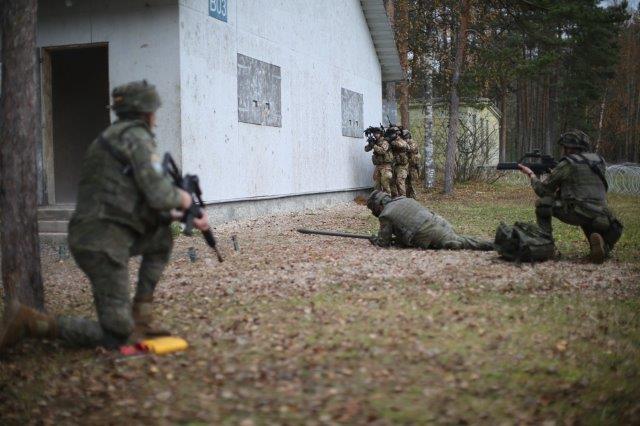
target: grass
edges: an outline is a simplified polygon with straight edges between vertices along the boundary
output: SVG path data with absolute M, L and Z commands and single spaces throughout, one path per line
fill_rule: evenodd
M 54 343 L 26 342 L 0 363 L 0 414 L 4 424 L 47 423 L 112 423 L 124 420 L 133 424 L 368 424 L 543 424 L 636 424 L 640 422 L 640 303 L 638 283 L 627 281 L 640 273 L 640 215 L 637 197 L 610 195 L 610 203 L 625 225 L 625 232 L 614 253 L 609 271 L 624 271 L 619 287 L 589 287 L 589 291 L 569 290 L 556 284 L 552 274 L 536 274 L 534 279 L 550 279 L 548 283 L 528 283 L 510 268 L 513 286 L 476 285 L 473 278 L 458 287 L 449 285 L 444 275 L 431 279 L 409 276 L 351 279 L 336 278 L 331 284 L 312 291 L 276 293 L 211 288 L 188 290 L 165 308 L 163 319 L 191 341 L 188 352 L 165 357 L 121 358 L 98 351 L 65 349 Z M 421 201 L 451 221 L 458 232 L 491 237 L 499 221 L 534 220 L 532 193 L 510 185 L 476 185 L 459 186 L 454 197 L 428 192 Z M 557 262 L 558 268 L 585 268 L 578 259 L 587 253 L 587 245 L 579 229 L 554 221 L 556 239 L 565 257 L 576 262 Z M 187 271 L 169 272 L 166 281 L 201 280 L 200 264 L 190 264 Z M 296 271 L 293 260 L 282 263 L 267 252 L 263 272 L 289 267 Z M 250 273 L 255 265 L 243 266 L 237 261 L 237 274 Z M 367 264 L 378 251 L 362 252 L 362 262 Z M 337 265 L 327 263 L 320 273 L 330 275 Z M 375 220 L 362 216 L 369 229 L 375 229 Z M 374 271 L 381 266 L 371 262 L 366 269 Z M 269 242 L 269 250 L 279 250 L 276 242 Z
M 535 214 L 534 210 L 535 196 L 530 188 L 517 185 L 503 184 L 498 183 L 490 185 L 472 183 L 458 186 L 457 190 L 459 194 L 454 198 L 444 196 L 438 193 L 428 194 L 422 200 L 427 206 L 449 220 L 458 232 L 493 237 L 498 222 L 502 221 L 510 224 L 516 221 L 524 221 L 535 222 Z M 630 195 L 608 194 L 609 206 L 625 227 L 623 234 L 615 249 L 614 258 L 625 262 L 640 263 L 640 197 Z M 559 251 L 570 258 L 586 256 L 589 251 L 584 235 L 579 227 L 568 225 L 553 218 L 554 235 Z

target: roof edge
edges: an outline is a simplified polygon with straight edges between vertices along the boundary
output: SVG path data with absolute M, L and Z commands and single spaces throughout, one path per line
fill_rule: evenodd
M 383 0 L 360 0 L 362 10 L 364 14 L 376 52 L 380 64 L 382 81 L 385 82 L 404 80 L 404 73 L 401 65 L 396 43 L 394 31 L 387 15 Z M 376 38 L 372 37 L 375 32 Z M 393 46 L 391 49 L 389 45 Z

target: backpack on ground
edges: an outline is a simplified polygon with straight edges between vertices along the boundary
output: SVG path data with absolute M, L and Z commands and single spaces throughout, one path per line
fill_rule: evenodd
M 516 222 L 511 226 L 501 222 L 496 231 L 494 244 L 497 252 L 506 260 L 520 262 L 536 262 L 548 260 L 555 256 L 555 246 L 552 236 L 537 225 L 532 223 L 520 222 Z

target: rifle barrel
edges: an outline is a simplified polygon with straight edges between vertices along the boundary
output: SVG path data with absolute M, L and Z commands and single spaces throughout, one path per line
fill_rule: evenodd
M 514 162 L 504 162 L 502 163 L 498 163 L 496 169 L 499 170 L 518 170 L 518 163 Z
M 341 237 L 348 238 L 365 239 L 370 240 L 376 237 L 373 235 L 359 234 L 339 232 L 334 231 L 316 230 L 300 228 L 297 231 L 304 234 L 313 234 L 331 236 Z

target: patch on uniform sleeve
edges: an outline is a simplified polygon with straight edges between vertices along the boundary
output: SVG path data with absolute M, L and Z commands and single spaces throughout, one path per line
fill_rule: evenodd
M 154 152 L 151 156 L 151 163 L 153 168 L 158 174 L 162 174 L 163 173 L 163 169 L 162 164 L 160 160 L 160 156 L 155 153 Z

